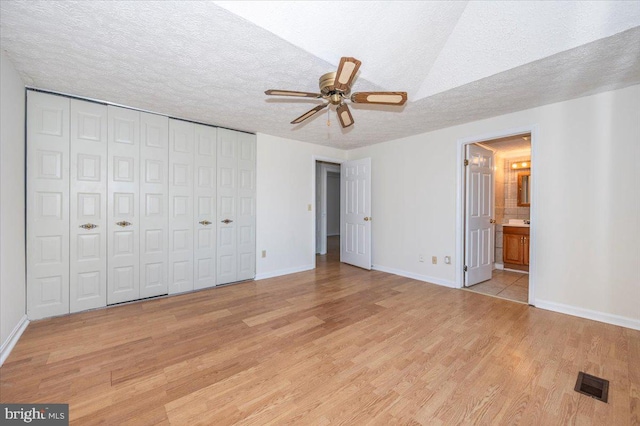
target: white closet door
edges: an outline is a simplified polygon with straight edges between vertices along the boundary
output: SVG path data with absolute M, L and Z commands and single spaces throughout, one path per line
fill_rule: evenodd
M 141 137 L 140 152 L 140 203 L 139 210 L 141 219 L 140 224 L 140 297 L 143 298 L 167 294 L 168 290 L 168 134 L 168 117 L 145 113 L 140 113 L 140 133 Z
M 107 106 L 73 99 L 71 103 L 70 134 L 70 156 L 71 160 L 70 175 L 71 180 L 70 187 L 70 313 L 106 306 L 107 254 L 107 220 L 106 216 L 107 168 Z
M 218 285 L 237 281 L 237 242 L 236 233 L 237 221 L 236 214 L 237 192 L 237 173 L 238 133 L 227 129 L 218 129 L 217 186 L 217 279 Z
M 256 227 L 256 136 L 244 133 L 237 133 L 237 140 L 238 145 L 237 182 L 237 276 L 237 281 L 255 278 Z
M 109 106 L 108 111 L 108 206 L 108 282 L 107 303 L 111 304 L 140 299 L 139 272 L 139 241 L 140 215 L 138 210 L 139 202 L 139 179 L 140 141 L 139 136 L 140 112 L 128 109 Z
M 216 194 L 216 146 L 217 128 L 195 124 L 195 150 L 194 163 L 195 167 L 194 184 L 194 203 L 195 211 L 193 227 L 195 231 L 194 238 L 194 289 L 200 289 L 215 286 L 216 282 L 216 224 L 215 212 Z
M 170 119 L 169 124 L 169 294 L 193 290 L 194 286 L 193 281 L 194 260 L 193 253 L 194 210 L 193 201 L 194 149 L 194 124 L 178 120 Z
M 69 312 L 69 117 L 70 103 L 68 98 L 36 92 L 28 91 L 27 96 L 27 247 L 27 291 L 28 295 L 27 310 L 28 317 L 32 320 L 62 314 Z

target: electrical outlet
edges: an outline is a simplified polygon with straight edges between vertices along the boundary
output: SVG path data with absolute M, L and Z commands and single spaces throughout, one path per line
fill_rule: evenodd
M 424 256 L 423 254 L 419 254 L 419 262 L 424 262 Z
M 437 264 L 437 256 L 432 256 L 432 264 Z
M 262 258 L 266 258 L 266 250 L 262 250 L 261 258 L 262 256 Z
M 449 256 L 445 256 L 444 259 L 444 263 L 447 264 L 451 264 L 451 257 Z

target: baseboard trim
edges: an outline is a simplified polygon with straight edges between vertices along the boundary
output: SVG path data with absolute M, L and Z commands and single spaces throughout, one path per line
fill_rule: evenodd
M 256 274 L 255 279 L 256 281 L 285 275 L 306 271 L 310 270 L 315 269 L 315 265 L 309 264 L 310 265 L 305 265 L 297 267 L 278 270 L 264 273 Z
M 14 328 L 9 336 L 0 348 L 0 366 L 2 366 L 5 361 L 27 327 L 29 323 L 27 315 L 23 315 L 23 316 L 18 323 Z
M 451 288 L 459 288 L 454 281 L 445 280 L 440 278 L 432 277 L 428 276 L 405 271 L 380 265 L 372 265 L 372 269 L 378 271 L 384 272 L 409 278 L 430 283 L 439 285 Z
M 504 268 L 504 264 L 500 263 L 494 263 L 494 269 L 501 270 L 505 269 Z
M 636 330 L 640 330 L 640 320 L 607 313 L 600 312 L 573 306 L 547 301 L 537 299 L 535 302 L 535 307 L 547 310 L 570 315 L 592 320 L 619 326 Z

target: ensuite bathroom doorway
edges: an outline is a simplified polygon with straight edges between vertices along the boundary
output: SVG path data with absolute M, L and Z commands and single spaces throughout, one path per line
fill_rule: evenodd
M 477 279 L 478 274 L 470 276 L 475 280 L 465 279 L 464 287 L 468 290 L 523 303 L 529 303 L 529 250 L 531 219 L 531 148 L 531 132 L 469 144 L 478 147 L 481 152 L 492 152 L 492 193 L 493 208 L 488 210 L 490 214 L 486 235 L 482 235 L 482 227 L 473 223 L 474 212 L 473 203 L 474 191 L 482 194 L 483 190 L 478 190 L 482 183 L 472 179 L 468 180 L 464 187 L 465 203 L 465 216 L 465 256 L 464 265 L 468 268 L 476 263 L 482 265 L 483 250 L 470 250 L 474 247 L 483 245 L 489 255 L 485 260 L 490 264 L 490 272 Z M 480 230 L 475 233 L 474 226 Z M 481 254 L 476 258 L 476 252 Z

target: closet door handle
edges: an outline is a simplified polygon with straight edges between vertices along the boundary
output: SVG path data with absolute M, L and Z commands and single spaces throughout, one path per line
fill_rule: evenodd
M 119 221 L 121 222 L 116 222 L 116 226 L 117 225 L 121 227 L 126 227 L 132 225 L 130 222 L 124 221 Z
M 86 230 L 90 230 L 98 227 L 99 226 L 91 223 L 87 223 L 87 224 L 80 225 L 79 227 Z
M 203 221 L 198 222 L 202 225 L 206 226 L 211 224 L 211 222 L 207 220 L 203 220 Z
M 222 219 L 221 223 L 228 224 L 233 222 L 233 220 L 227 219 L 223 220 Z

